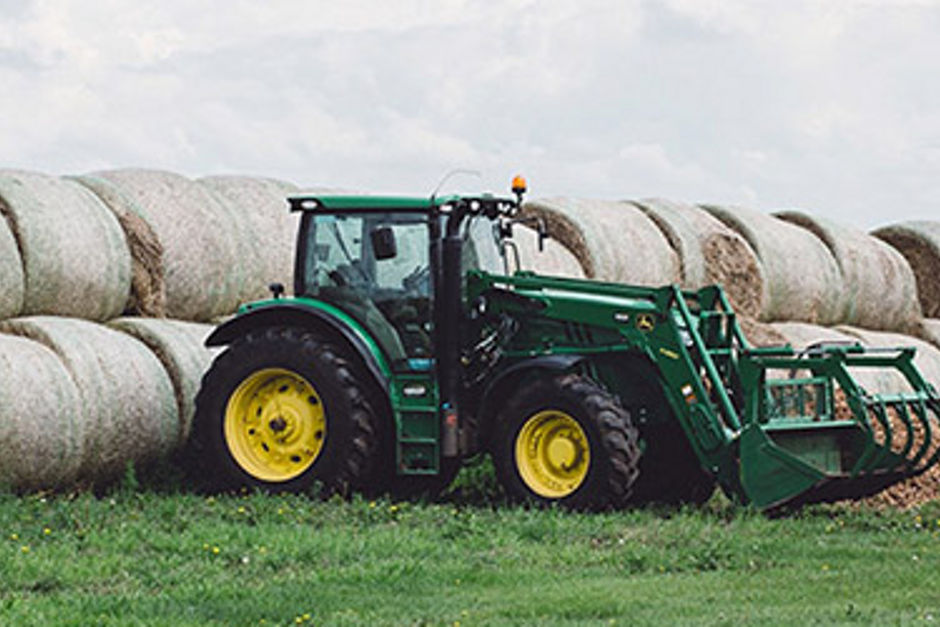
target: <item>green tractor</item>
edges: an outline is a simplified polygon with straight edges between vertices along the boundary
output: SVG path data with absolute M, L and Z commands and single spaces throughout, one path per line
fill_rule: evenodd
M 465 459 L 489 453 L 506 494 L 512 499 L 582 509 L 618 508 L 647 501 L 699 502 L 708 498 L 717 483 L 730 498 L 765 510 L 814 502 L 865 496 L 924 471 L 937 462 L 940 397 L 915 368 L 912 349 L 871 351 L 856 345 L 819 345 L 799 354 L 789 347 L 750 347 L 720 286 L 685 292 L 674 285 L 654 288 L 541 276 L 520 270 L 512 236 L 525 185 L 517 178 L 512 197 L 450 195 L 445 197 L 303 196 L 289 198 L 291 210 L 301 213 L 292 298 L 275 283 L 271 299 L 246 305 L 207 339 L 209 346 L 226 346 L 202 380 L 191 442 L 194 477 L 210 489 L 306 490 L 315 480 L 330 492 L 390 493 L 397 496 L 436 493 L 448 485 Z M 856 372 L 893 371 L 909 384 L 904 394 L 880 394 L 864 389 Z

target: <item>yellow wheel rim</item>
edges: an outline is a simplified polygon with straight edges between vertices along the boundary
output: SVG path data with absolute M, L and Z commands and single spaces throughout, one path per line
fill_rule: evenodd
M 270 482 L 285 482 L 297 477 L 310 467 L 321 453 L 326 436 L 326 420 L 320 396 L 312 384 L 303 377 L 287 369 L 268 368 L 256 372 L 246 378 L 229 398 L 224 415 L 224 435 L 226 444 L 232 456 L 242 469 L 257 479 Z
M 515 446 L 516 464 L 521 478 L 532 491 L 545 498 L 563 498 L 577 490 L 587 475 L 590 462 L 590 448 L 586 434 L 577 421 L 568 414 L 557 410 L 545 410 L 531 416 L 522 427 L 517 436 Z

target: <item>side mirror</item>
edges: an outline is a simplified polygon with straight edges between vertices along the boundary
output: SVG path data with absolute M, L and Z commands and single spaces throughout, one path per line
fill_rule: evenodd
M 537 221 L 538 244 L 538 248 L 539 252 L 544 252 L 544 244 L 545 240 L 549 239 L 550 235 L 549 235 L 545 221 L 543 218 L 539 217 Z
M 374 255 L 376 260 L 384 260 L 391 259 L 397 256 L 397 245 L 393 229 L 388 226 L 379 226 L 374 228 L 370 232 L 370 240 Z

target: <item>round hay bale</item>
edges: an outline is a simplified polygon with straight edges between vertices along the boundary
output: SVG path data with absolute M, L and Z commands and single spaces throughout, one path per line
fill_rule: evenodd
M 940 319 L 925 319 L 920 322 L 919 333 L 920 337 L 937 347 L 940 348 Z
M 838 330 L 859 339 L 864 345 L 879 348 L 888 348 L 913 346 L 916 350 L 914 362 L 926 380 L 940 390 L 940 349 L 925 341 L 908 335 L 863 329 L 847 326 L 838 326 Z M 900 380 L 898 389 L 893 391 L 902 392 L 910 390 L 910 386 L 898 375 Z
M 826 324 L 839 322 L 840 304 L 838 297 L 841 278 L 834 258 L 822 242 L 804 229 L 756 211 L 744 208 L 703 205 L 703 208 L 745 239 L 758 256 L 764 279 L 763 307 L 759 319 L 766 321 L 790 320 Z
M 551 236 L 574 254 L 579 261 L 586 277 L 611 282 L 655 286 L 681 282 L 678 257 L 655 224 L 635 206 L 626 202 L 562 198 L 531 200 L 522 206 L 521 217 L 538 217 L 543 219 Z
M 22 309 L 25 289 L 25 281 L 22 262 L 16 241 L 5 219 L 0 218 L 0 319 L 18 316 Z M 0 207 L 4 203 L 0 197 Z
M 903 256 L 886 243 L 861 231 L 797 211 L 786 211 L 774 214 L 777 218 L 806 229 L 822 241 L 834 257 L 842 276 L 839 320 L 848 324 L 881 330 L 908 331 L 914 329 L 920 314 L 914 273 Z
M 107 325 L 141 341 L 155 354 L 166 370 L 174 387 L 179 419 L 178 441 L 181 445 L 189 438 L 195 409 L 195 396 L 200 386 L 202 377 L 219 349 L 209 349 L 203 344 L 215 326 L 176 320 L 127 317 L 111 321 Z
M 24 338 L 0 335 L 0 460 L 0 486 L 17 490 L 34 490 L 66 487 L 75 481 L 82 458 L 82 426 L 78 391 L 67 370 L 56 354 L 41 344 Z
M 166 315 L 172 318 L 201 321 L 234 311 L 243 300 L 241 296 L 245 283 L 246 271 L 241 252 L 244 247 L 238 217 L 228 210 L 220 200 L 205 187 L 177 174 L 153 170 L 126 169 L 90 173 L 92 177 L 106 180 L 116 185 L 139 209 L 139 214 L 151 228 L 163 249 L 162 264 L 166 289 Z
M 25 285 L 22 314 L 51 314 L 101 320 L 119 315 L 124 309 L 130 294 L 131 258 L 120 224 L 95 195 L 74 181 L 32 172 L 4 171 L 0 173 L 0 209 L 6 217 L 17 242 L 23 266 Z
M 758 347 L 783 346 L 789 343 L 787 338 L 770 324 L 760 322 L 751 318 L 743 317 L 745 318 L 738 318 L 738 323 L 745 337 L 751 345 Z
M 560 243 L 550 238 L 544 240 L 544 249 L 540 251 L 538 245 L 538 234 L 535 230 L 517 225 L 514 230 L 512 239 L 518 250 L 521 269 L 534 272 L 541 275 L 575 278 L 585 278 L 584 271 L 577 257 Z
M 784 338 L 796 351 L 801 351 L 812 345 L 820 343 L 860 343 L 861 339 L 837 329 L 796 322 L 780 322 L 769 325 Z M 850 368 L 849 370 L 858 383 L 868 391 L 885 393 L 897 391 L 902 382 L 896 372 L 865 368 Z M 800 377 L 809 373 L 799 372 Z
M 156 317 L 166 317 L 166 291 L 162 244 L 146 218 L 146 213 L 114 184 L 107 180 L 91 176 L 70 177 L 90 190 L 114 213 L 124 232 L 131 256 L 131 291 L 125 313 Z
M 246 280 L 240 299 L 245 300 L 255 300 L 269 296 L 268 285 L 277 281 L 290 288 L 293 284 L 294 258 L 300 214 L 290 212 L 287 197 L 298 192 L 298 188 L 290 183 L 267 178 L 243 176 L 211 176 L 199 179 L 197 183 L 207 188 L 226 204 L 243 233 L 241 239 L 244 245 L 241 251 L 246 269 Z
M 122 472 L 128 462 L 142 464 L 167 454 L 178 445 L 179 421 L 172 384 L 161 363 L 144 344 L 122 333 L 104 326 L 77 319 L 38 316 L 0 322 L 0 331 L 33 339 L 51 349 L 62 361 L 78 391 L 79 416 L 84 432 L 79 480 L 90 482 L 110 479 Z
M 718 220 L 698 207 L 661 199 L 645 199 L 634 202 L 660 229 L 678 255 L 682 286 L 688 289 L 696 289 L 716 283 L 723 286 L 736 312 L 743 316 L 756 317 L 761 313 L 764 290 L 764 280 L 758 260 L 754 252 L 745 240 Z
M 885 241 L 900 252 L 907 260 L 915 276 L 919 299 L 924 316 L 930 318 L 940 318 L 940 264 L 940 221 L 912 221 L 880 228 L 871 233 L 876 237 Z

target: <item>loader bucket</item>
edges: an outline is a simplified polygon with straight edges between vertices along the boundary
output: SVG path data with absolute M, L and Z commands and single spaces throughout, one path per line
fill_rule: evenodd
M 863 498 L 925 471 L 940 461 L 940 395 L 925 381 L 912 363 L 913 349 L 864 349 L 859 346 L 831 346 L 792 356 L 755 356 L 744 369 L 753 382 L 739 439 L 740 485 L 746 499 L 761 509 L 769 510 L 811 503 Z

